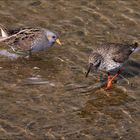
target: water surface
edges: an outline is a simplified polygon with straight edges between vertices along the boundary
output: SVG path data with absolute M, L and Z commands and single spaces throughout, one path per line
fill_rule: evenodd
M 0 139 L 33 139 L 62 140 L 104 140 L 102 139 L 111 140 L 139 140 L 140 138 L 140 90 L 140 57 L 139 52 L 135 53 L 124 67 L 123 75 L 129 80 L 130 84 L 120 78 L 114 85 L 112 90 L 106 91 L 101 86 L 99 73 L 91 73 L 88 78 L 85 78 L 85 73 L 87 69 L 88 56 L 93 49 L 103 42 L 132 42 L 137 41 L 139 44 L 140 34 L 140 4 L 138 0 L 133 0 L 122 1 L 124 0 L 115 1 L 103 0 L 105 1 L 89 0 L 26 0 L 22 1 L 16 0 L 0 0 L 0 22 L 10 29 L 27 26 L 37 26 L 47 28 L 60 33 L 60 38 L 64 45 L 60 47 L 56 45 L 45 52 L 35 54 L 33 59 L 27 60 L 26 59 L 10 60 L 2 57 L 0 60 Z

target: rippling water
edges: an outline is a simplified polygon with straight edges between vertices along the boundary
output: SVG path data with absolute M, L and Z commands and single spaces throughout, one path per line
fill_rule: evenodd
M 140 140 L 140 94 L 140 62 L 139 64 L 140 57 L 139 52 L 135 53 L 124 67 L 123 75 L 129 80 L 129 84 L 120 78 L 111 91 L 106 91 L 102 88 L 99 80 L 100 74 L 91 73 L 88 78 L 85 78 L 85 72 L 87 67 L 88 57 L 92 49 L 96 48 L 96 46 L 106 41 L 113 42 L 139 42 L 140 36 L 140 4 L 138 0 L 122 0 L 114 1 L 104 0 L 100 1 L 94 0 L 26 0 L 22 1 L 18 0 L 0 0 L 0 22 L 10 29 L 27 26 L 38 26 L 48 28 L 59 33 L 60 38 L 64 45 L 61 48 L 56 45 L 46 52 L 36 54 L 33 59 L 29 60 L 24 59 L 20 59 L 12 61 L 5 58 L 1 58 L 0 63 L 0 139 L 28 139 L 67 140 L 101 140 L 105 139 L 110 140 L 114 139 L 131 140 Z

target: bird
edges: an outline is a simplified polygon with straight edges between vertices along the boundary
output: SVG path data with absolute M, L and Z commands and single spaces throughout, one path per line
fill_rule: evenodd
M 93 51 L 89 57 L 89 66 L 87 71 L 86 76 L 87 77 L 92 68 L 93 71 L 98 71 L 98 70 L 103 72 L 107 72 L 108 76 L 107 84 L 106 89 L 106 90 L 111 89 L 112 85 L 112 81 L 117 78 L 122 71 L 121 69 L 124 64 L 128 61 L 130 55 L 135 51 L 138 46 L 138 43 L 136 42 L 131 44 L 129 43 L 105 43 L 101 45 L 94 50 Z M 110 73 L 114 71 L 115 72 L 117 73 L 111 78 Z
M 1 47 L 0 50 L 0 55 L 3 55 L 8 56 L 12 58 L 16 58 L 21 57 L 31 56 L 34 52 L 44 51 L 51 47 L 55 42 L 59 44 L 59 45 L 63 45 L 62 44 L 59 39 L 57 34 L 47 29 L 38 27 L 34 28 L 32 27 L 28 27 L 16 30 L 10 33 L 6 32 L 6 30 L 0 26 L 1 33 L 0 42 L 4 44 L 4 51 Z

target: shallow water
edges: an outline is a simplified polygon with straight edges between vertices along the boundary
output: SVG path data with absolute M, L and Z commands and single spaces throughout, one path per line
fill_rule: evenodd
M 99 82 L 100 74 L 91 73 L 88 78 L 84 78 L 87 67 L 88 57 L 91 51 L 98 45 L 106 41 L 113 42 L 139 42 L 140 36 L 140 4 L 138 0 L 116 1 L 78 0 L 26 0 L 22 1 L 16 0 L 0 0 L 0 22 L 11 29 L 18 27 L 31 26 L 37 26 L 44 27 L 57 32 L 60 34 L 60 38 L 64 45 L 60 47 L 56 45 L 46 52 L 42 52 L 34 55 L 34 58 L 27 60 L 28 59 L 9 60 L 6 58 L 1 58 L 0 63 L 0 139 L 28 139 L 67 140 L 104 140 L 102 139 L 111 140 L 113 139 L 118 140 L 139 140 L 140 138 L 140 90 L 140 57 L 139 52 L 135 53 L 124 67 L 123 76 L 129 80 L 129 84 L 120 78 L 110 91 L 105 91 L 103 85 Z

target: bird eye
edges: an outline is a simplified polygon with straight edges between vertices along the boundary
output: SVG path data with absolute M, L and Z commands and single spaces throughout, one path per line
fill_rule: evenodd
M 55 37 L 57 36 L 52 36 L 53 39 L 57 38 Z

